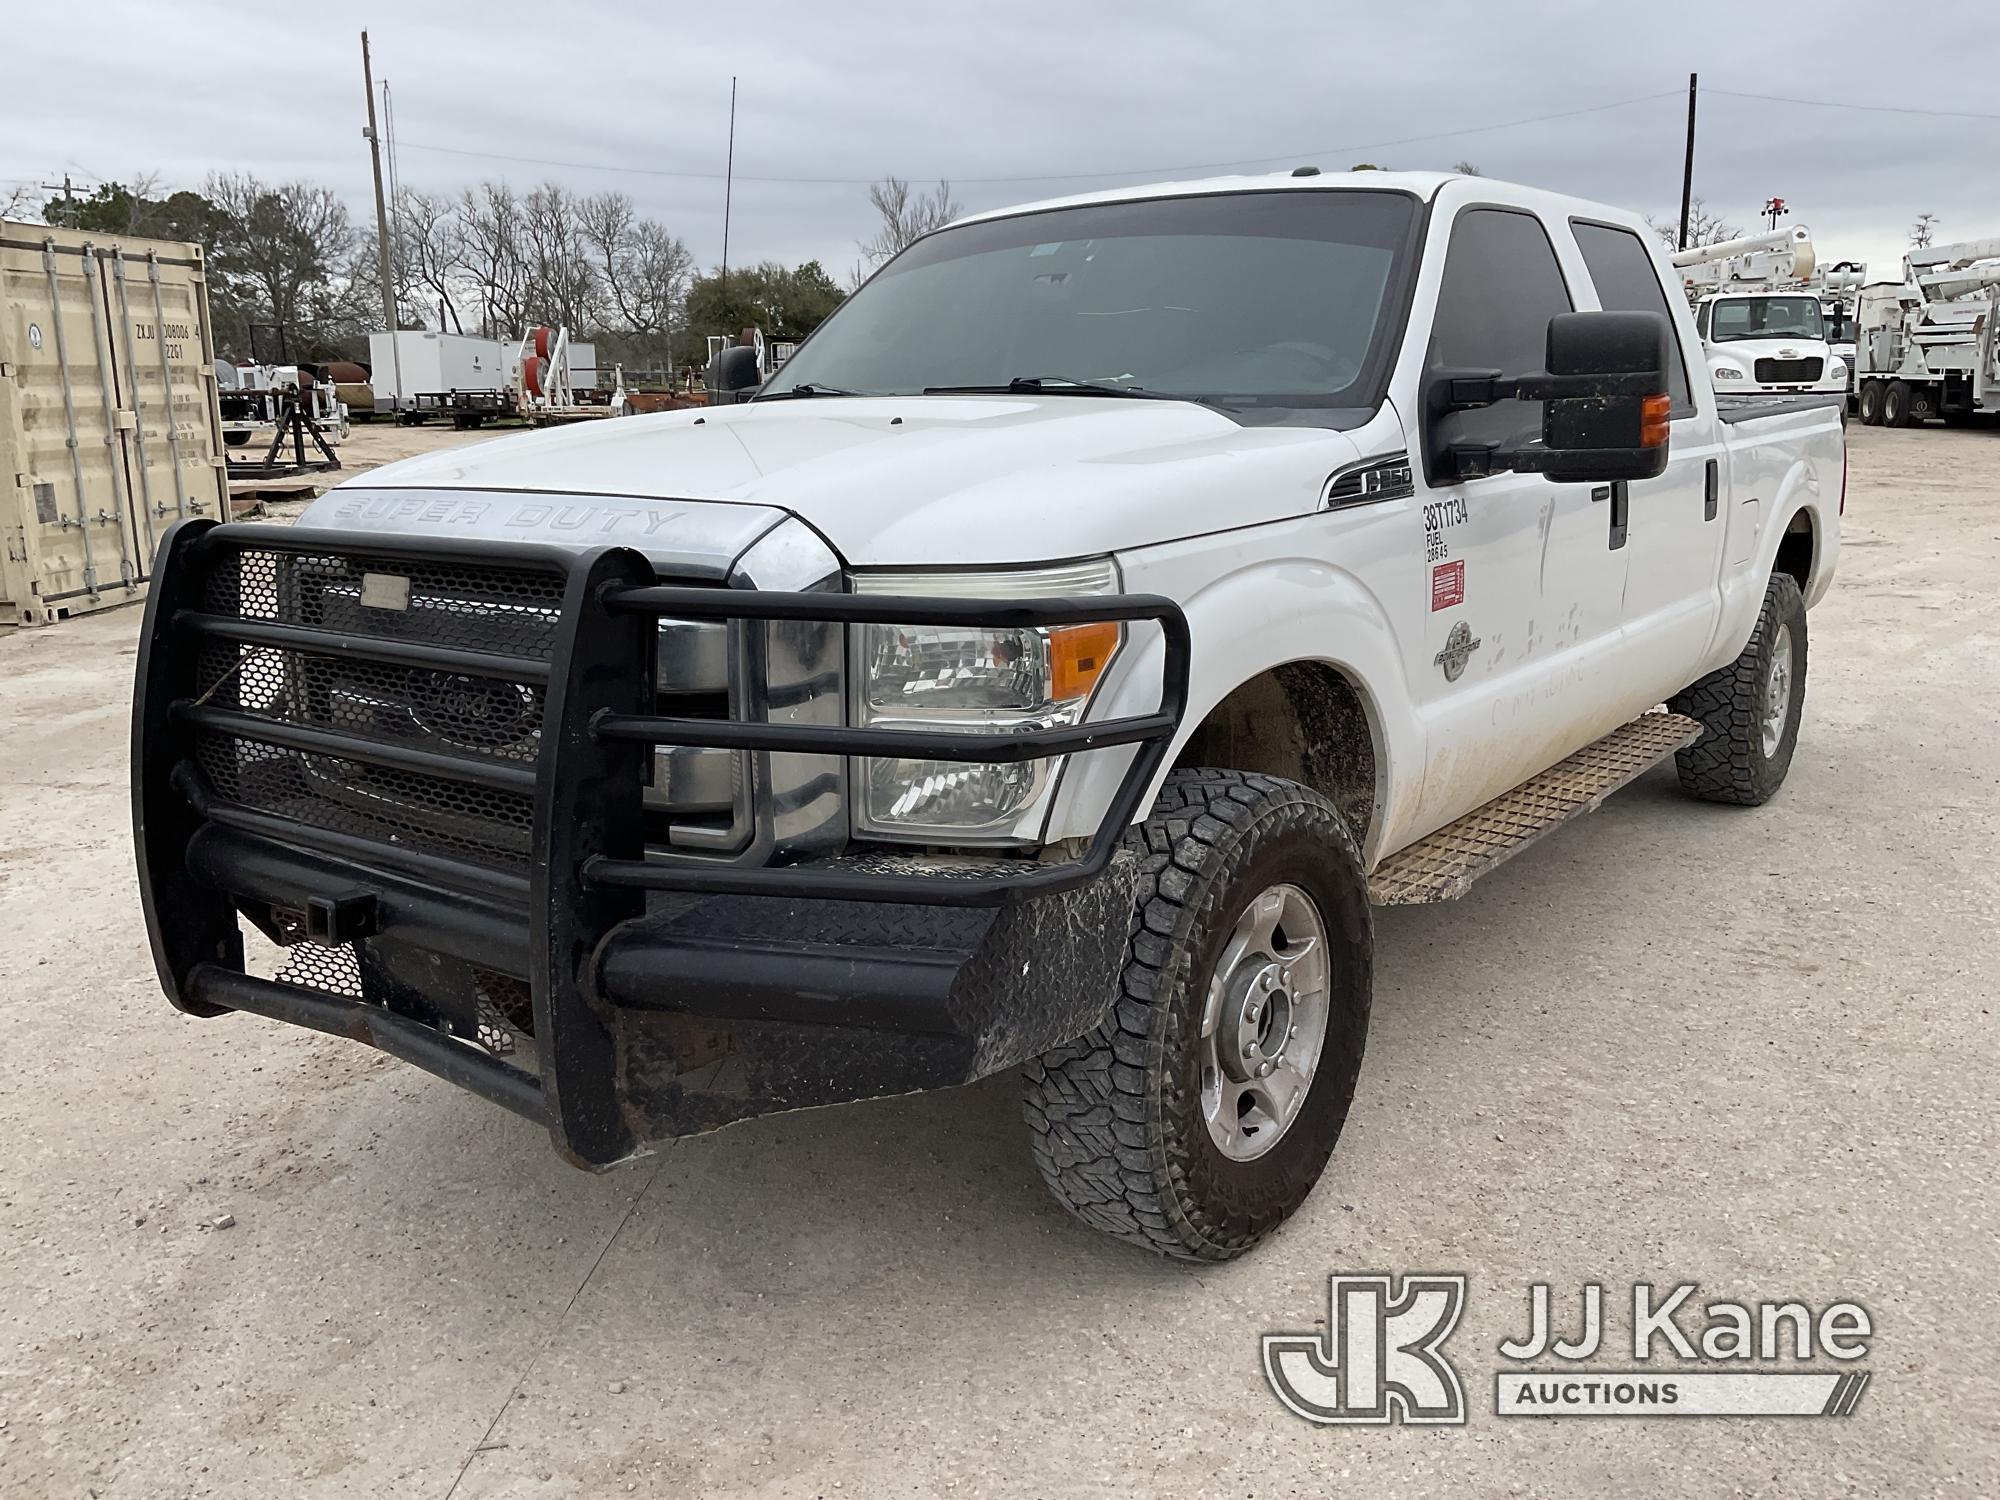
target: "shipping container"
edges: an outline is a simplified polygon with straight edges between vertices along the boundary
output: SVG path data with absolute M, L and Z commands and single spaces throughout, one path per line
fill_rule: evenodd
M 0 624 L 35 625 L 142 598 L 159 536 L 180 516 L 221 516 L 227 502 L 202 251 L 193 246 L 0 221 L 0 542 Z

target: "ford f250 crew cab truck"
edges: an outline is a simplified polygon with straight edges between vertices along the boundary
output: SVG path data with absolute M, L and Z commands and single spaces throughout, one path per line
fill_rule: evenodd
M 854 294 L 749 401 L 501 439 L 386 466 L 327 493 L 292 528 L 188 521 L 170 533 L 147 607 L 135 712 L 134 797 L 140 885 L 162 985 L 183 1012 L 247 1011 L 367 1042 L 546 1125 L 570 1160 L 593 1167 L 754 1115 L 945 1086 L 1019 1068 L 1035 1159 L 1057 1197 L 1085 1221 L 1147 1248 L 1209 1260 L 1240 1254 L 1300 1206 L 1333 1151 L 1357 1083 L 1370 1012 L 1371 904 L 1439 900 L 1669 754 L 1696 797 L 1761 805 L 1786 778 L 1803 705 L 1808 613 L 1834 574 L 1846 464 L 1836 404 L 1717 399 L 1675 276 L 1633 214 L 1483 179 L 1374 173 L 1233 179 L 1104 193 L 968 218 L 915 242 Z M 755 384 L 730 350 L 711 374 L 723 389 Z

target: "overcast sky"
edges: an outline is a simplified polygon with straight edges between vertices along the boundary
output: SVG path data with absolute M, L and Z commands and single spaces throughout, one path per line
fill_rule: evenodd
M 0 203 L 19 182 L 159 176 L 163 184 L 195 186 L 217 168 L 330 183 L 361 217 L 372 213 L 357 26 L 371 24 L 377 78 L 391 84 L 403 182 L 450 190 L 483 177 L 625 191 L 688 242 L 703 267 L 721 258 L 730 75 L 739 77 L 731 262 L 818 259 L 842 276 L 872 227 L 864 185 L 885 174 L 950 180 L 971 210 L 1112 185 L 1297 165 L 1443 167 L 1467 157 L 1487 173 L 1675 217 L 1678 208 L 1688 72 L 1703 78 L 1695 191 L 1739 225 L 1759 228 L 1763 200 L 1781 195 L 1813 233 L 1821 261 L 1865 257 L 1875 277 L 1896 276 L 1912 219 L 1937 213 L 1941 240 L 2000 235 L 2000 9 L 1990 0 L 1924 6 L 1927 63 L 1878 29 L 1894 9 L 1835 0 L 1788 8 L 1687 0 L 1655 7 L 1585 3 L 1183 3 L 1179 0 L 1080 0 L 1059 4 L 846 3 L 514 4 L 350 7 L 175 3 L 14 4 L 7 18 L 7 125 L 0 133 Z M 1932 111 L 1985 112 L 1986 119 L 1771 102 L 1742 94 Z

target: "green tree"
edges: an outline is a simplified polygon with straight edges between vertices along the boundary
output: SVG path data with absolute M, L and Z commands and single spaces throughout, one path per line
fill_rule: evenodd
M 200 193 L 184 190 L 156 198 L 153 179 L 145 178 L 130 186 L 117 182 L 105 182 L 86 198 L 51 198 L 44 204 L 42 217 L 47 224 L 88 232 L 135 236 L 200 244 L 205 248 L 212 246 L 219 222 L 215 205 Z
M 733 341 L 746 326 L 760 329 L 768 339 L 798 341 L 812 332 L 841 302 L 845 295 L 817 260 L 790 269 L 773 260 L 758 265 L 731 269 L 725 278 L 720 272 L 695 278 L 687 294 L 687 326 L 698 347 L 707 336 L 718 335 Z

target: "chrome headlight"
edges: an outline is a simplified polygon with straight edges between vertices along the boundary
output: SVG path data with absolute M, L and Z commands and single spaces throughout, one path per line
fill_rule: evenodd
M 851 630 L 853 721 L 861 726 L 973 733 L 1019 732 L 1078 723 L 1125 636 L 1122 624 L 1107 622 L 1020 629 L 984 629 L 949 626 L 860 625 Z M 853 828 L 860 835 L 914 842 L 1005 845 L 1035 842 L 1061 756 L 1007 764 L 877 757 L 856 760 Z M 1115 566 L 1108 558 L 1047 568 L 982 572 L 856 575 L 856 592 L 995 599 L 1114 594 L 1120 587 Z
M 1829 381 L 1845 382 L 1847 375 L 1847 364 L 1842 358 L 1835 356 L 1829 359 L 1826 368 L 1825 379 Z
M 1735 366 L 1718 364 L 1712 368 L 1712 375 L 1714 379 L 1719 381 L 1730 380 L 1741 380 L 1745 378 L 1745 372 L 1740 368 Z

